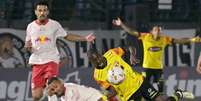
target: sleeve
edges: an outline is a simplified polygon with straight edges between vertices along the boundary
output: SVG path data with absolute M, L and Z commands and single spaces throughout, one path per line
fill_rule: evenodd
M 56 36 L 57 37 L 64 37 L 68 34 L 67 33 L 63 28 L 57 21 L 56 24 L 55 24 L 57 29 L 56 30 L 56 34 L 55 32 Z
M 111 51 L 112 51 L 116 54 L 120 56 L 124 55 L 125 52 L 124 51 L 122 48 L 118 47 L 118 48 L 111 49 Z
M 106 89 L 110 86 L 110 84 L 102 78 L 106 77 L 104 76 L 106 75 L 100 75 L 101 72 L 94 70 L 94 76 L 93 77 L 97 83 L 98 84 L 102 87 Z
M 108 89 L 106 88 L 110 87 L 110 83 L 109 83 L 105 81 L 97 81 L 98 84 L 105 89 Z
M 147 34 L 148 35 L 150 34 L 148 33 L 140 33 L 140 35 L 138 39 L 143 40 Z
M 30 35 L 31 30 L 31 26 L 30 23 L 27 27 L 26 31 L 26 35 L 25 40 L 27 42 L 31 40 L 31 33 Z
M 31 39 L 31 26 L 30 23 L 27 27 L 26 32 L 25 43 L 25 47 L 31 47 L 32 46 Z

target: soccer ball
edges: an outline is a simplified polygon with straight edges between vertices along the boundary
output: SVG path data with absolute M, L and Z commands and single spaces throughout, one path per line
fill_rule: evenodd
M 125 77 L 125 75 L 123 69 L 120 67 L 116 67 L 112 68 L 112 69 L 108 71 L 108 76 L 107 74 L 108 78 L 108 82 L 109 82 L 115 85 L 119 84 L 124 81 Z

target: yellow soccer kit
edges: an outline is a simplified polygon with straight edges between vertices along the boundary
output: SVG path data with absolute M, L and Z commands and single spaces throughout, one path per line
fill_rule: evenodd
M 123 101 L 127 101 L 140 87 L 143 82 L 143 76 L 136 72 L 132 70 L 131 66 L 124 61 L 121 57 L 124 53 L 123 49 L 119 48 L 115 48 L 108 51 L 104 54 L 104 56 L 107 60 L 107 66 L 103 69 L 95 69 L 94 73 L 94 77 L 95 79 L 102 87 L 107 88 L 111 85 L 112 86 L 114 87 L 117 92 L 117 96 Z M 107 75 L 108 71 L 112 69 L 115 65 L 119 65 L 123 68 L 125 76 L 125 78 L 123 82 L 117 85 L 111 84 L 107 81 Z
M 156 40 L 153 39 L 153 35 L 149 33 L 145 34 L 140 34 L 142 35 L 138 38 L 142 40 L 144 52 L 143 66 L 144 68 L 153 69 L 162 69 L 163 67 L 164 50 L 166 46 L 172 43 L 172 38 L 171 38 L 167 36 L 160 36 L 160 38 Z

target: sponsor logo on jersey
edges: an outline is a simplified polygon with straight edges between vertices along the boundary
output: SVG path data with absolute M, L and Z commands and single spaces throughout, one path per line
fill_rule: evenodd
M 43 35 L 39 36 L 35 41 L 37 43 L 38 42 L 42 44 L 47 43 L 45 42 L 51 41 L 51 39 Z
M 162 48 L 160 47 L 150 47 L 148 50 L 152 52 L 157 52 L 162 50 Z

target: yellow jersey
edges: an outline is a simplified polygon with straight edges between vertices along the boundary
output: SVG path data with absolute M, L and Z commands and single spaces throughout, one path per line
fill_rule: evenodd
M 130 65 L 125 62 L 121 57 L 124 53 L 123 49 L 119 48 L 115 48 L 108 51 L 104 54 L 104 56 L 107 60 L 107 66 L 103 69 L 95 69 L 94 72 L 94 77 L 98 84 L 102 86 L 104 88 L 108 88 L 109 86 L 113 86 L 117 92 L 117 96 L 122 100 L 120 101 L 127 101 L 140 87 L 143 82 L 143 76 L 132 69 Z M 111 84 L 107 81 L 107 77 L 108 71 L 112 69 L 117 64 L 122 66 L 124 71 L 125 77 L 124 81 L 117 85 Z
M 155 69 L 161 69 L 163 68 L 163 64 L 164 52 L 166 46 L 172 43 L 172 38 L 167 36 L 160 36 L 160 38 L 156 40 L 153 39 L 153 35 L 149 33 L 145 34 L 140 34 L 142 35 L 138 38 L 142 40 L 144 53 L 143 66 L 144 68 Z

